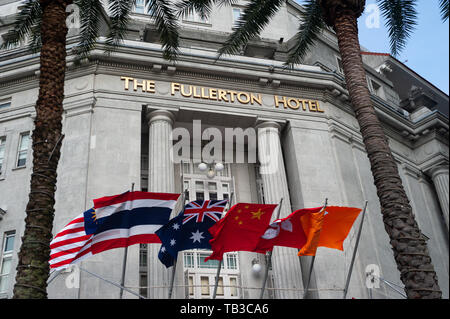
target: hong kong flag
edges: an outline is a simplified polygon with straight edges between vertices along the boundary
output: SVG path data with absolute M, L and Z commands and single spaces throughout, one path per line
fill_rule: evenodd
M 288 216 L 282 219 L 278 219 L 269 225 L 260 239 L 255 250 L 256 252 L 263 253 L 272 250 L 274 246 L 282 246 L 300 249 L 306 244 L 308 236 L 304 229 L 304 225 L 302 222 L 302 217 L 308 215 L 318 213 L 324 208 L 322 207 L 318 207 L 316 208 L 306 208 L 295 211 Z
M 271 204 L 257 204 L 239 203 L 230 208 L 226 215 L 209 229 L 209 231 L 213 237 L 210 241 L 211 248 L 213 251 L 212 255 L 206 258 L 205 261 L 211 259 L 218 260 L 222 260 L 224 253 L 232 251 L 255 251 L 260 238 L 264 233 L 269 225 L 272 214 L 277 205 Z

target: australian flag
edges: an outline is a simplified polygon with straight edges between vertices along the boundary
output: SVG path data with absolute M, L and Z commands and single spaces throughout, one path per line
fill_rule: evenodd
M 228 200 L 197 200 L 187 204 L 181 213 L 155 232 L 160 239 L 162 244 L 158 256 L 161 262 L 168 268 L 173 265 L 179 251 L 197 248 L 206 249 L 212 249 L 208 241 L 213 238 L 208 231 L 220 218 Z

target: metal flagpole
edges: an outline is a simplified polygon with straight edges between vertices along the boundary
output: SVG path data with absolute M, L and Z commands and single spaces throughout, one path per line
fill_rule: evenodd
M 272 252 L 273 251 L 269 251 L 268 255 L 266 257 L 266 266 L 264 278 L 263 283 L 260 294 L 260 299 L 262 299 L 264 294 L 266 284 L 268 276 L 268 272 L 271 264 Z M 279 219 L 280 214 L 283 200 L 283 198 L 281 198 L 278 207 L 277 215 L 276 219 Z
M 303 299 L 307 299 L 306 298 L 309 288 L 311 280 L 312 273 L 315 260 L 316 254 L 312 256 L 312 258 L 309 271 L 308 280 L 306 287 L 304 291 Z M 326 197 L 324 206 L 321 211 L 325 210 L 326 206 L 327 208 L 327 203 L 328 199 Z M 319 234 L 319 238 L 320 237 L 320 233 L 322 229 L 321 227 Z
M 176 269 L 178 253 L 177 254 L 176 258 L 174 258 L 174 264 L 172 269 L 172 273 L 169 291 L 168 298 L 169 299 L 173 298 L 172 297 L 174 284 L 176 272 Z M 181 181 L 181 190 L 183 190 L 184 186 L 184 175 L 183 160 L 180 161 Z M 182 210 L 181 214 L 184 214 L 186 197 L 187 190 L 186 188 L 183 192 L 182 197 Z
M 54 271 L 49 274 L 49 277 L 47 281 L 47 286 L 57 277 L 59 276 L 63 269 L 59 269 L 59 270 Z M 52 274 L 55 274 L 51 279 L 50 276 L 54 275 Z
M 353 253 L 350 265 L 349 271 L 347 276 L 346 283 L 343 296 L 343 299 L 345 299 L 347 294 L 351 276 L 354 263 L 358 246 L 359 244 L 363 224 L 367 206 L 368 202 L 366 199 L 363 211 L 359 228 Z
M 120 299 L 122 299 L 123 295 L 123 290 L 125 278 L 126 267 L 128 248 L 128 246 L 127 245 L 124 249 L 123 265 L 122 269 L 121 284 L 120 295 Z M 136 183 L 132 183 L 131 192 L 135 191 L 134 190 L 134 184 Z
M 172 273 L 170 286 L 169 291 L 168 299 L 171 299 L 172 297 L 174 282 L 176 272 L 177 258 L 174 258 L 174 263 L 172 267 Z M 178 258 L 178 254 L 177 252 L 177 256 Z
M 219 262 L 217 269 L 216 277 L 215 280 L 215 284 L 214 286 L 212 299 L 215 299 L 216 297 L 218 285 L 220 273 L 223 261 L 223 257 Z M 230 196 L 230 200 L 229 200 L 228 205 L 227 212 L 231 206 L 231 204 L 233 200 L 234 195 L 234 191 L 233 191 Z

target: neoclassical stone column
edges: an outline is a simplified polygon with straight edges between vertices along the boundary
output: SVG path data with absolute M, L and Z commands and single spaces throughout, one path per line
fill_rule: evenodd
M 148 191 L 153 192 L 161 192 L 174 193 L 175 189 L 174 182 L 174 166 L 170 152 L 172 144 L 172 129 L 174 121 L 174 116 L 171 112 L 164 110 L 155 110 L 147 113 L 149 129 L 149 164 Z M 148 280 L 149 286 L 163 286 L 168 288 L 161 288 L 149 289 L 149 298 L 155 299 L 158 298 L 168 298 L 168 289 L 170 277 L 170 271 L 159 261 L 158 256 L 160 245 L 153 244 L 148 246 Z
M 291 209 L 289 192 L 284 162 L 279 133 L 280 129 L 280 125 L 273 121 L 264 121 L 257 125 L 258 147 L 258 157 L 260 164 L 260 172 L 263 183 L 265 203 L 270 204 L 278 204 L 283 197 L 282 208 L 280 214 L 280 218 L 285 217 L 291 213 Z M 297 249 L 282 247 L 275 247 L 272 256 L 272 267 L 273 271 L 275 288 L 281 289 L 276 291 L 276 298 L 298 298 L 302 297 L 302 293 L 292 290 L 283 290 L 283 288 L 291 288 L 302 289 L 301 279 L 302 281 L 300 264 L 297 255 Z M 276 210 L 273 215 L 272 220 L 276 219 Z
M 430 170 L 430 174 L 436 189 L 440 204 L 443 215 L 448 229 L 449 229 L 449 166 L 445 165 L 435 167 Z

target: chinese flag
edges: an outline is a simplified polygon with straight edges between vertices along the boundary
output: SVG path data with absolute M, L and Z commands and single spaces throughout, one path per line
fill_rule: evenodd
M 350 207 L 328 206 L 324 211 L 312 214 L 305 214 L 300 217 L 303 228 L 307 238 L 305 245 L 301 249 L 298 254 L 298 256 L 314 256 L 316 253 L 317 247 L 326 247 L 340 250 L 343 251 L 343 243 L 355 221 L 362 209 Z
M 256 251 L 262 253 L 272 250 L 274 246 L 282 246 L 300 249 L 304 246 L 307 241 L 307 236 L 303 228 L 301 217 L 308 214 L 314 214 L 320 212 L 323 207 L 319 207 L 315 208 L 308 208 L 295 211 L 285 218 L 276 220 L 268 226 L 264 234 L 260 239 L 257 246 Z
M 206 258 L 205 261 L 208 261 L 209 259 L 222 260 L 224 253 L 232 251 L 255 251 L 260 238 L 266 230 L 271 218 L 273 211 L 278 205 L 272 204 L 257 204 L 239 203 L 230 208 L 226 215 L 209 229 L 209 231 L 213 237 L 210 241 L 211 247 L 213 251 L 212 255 Z

